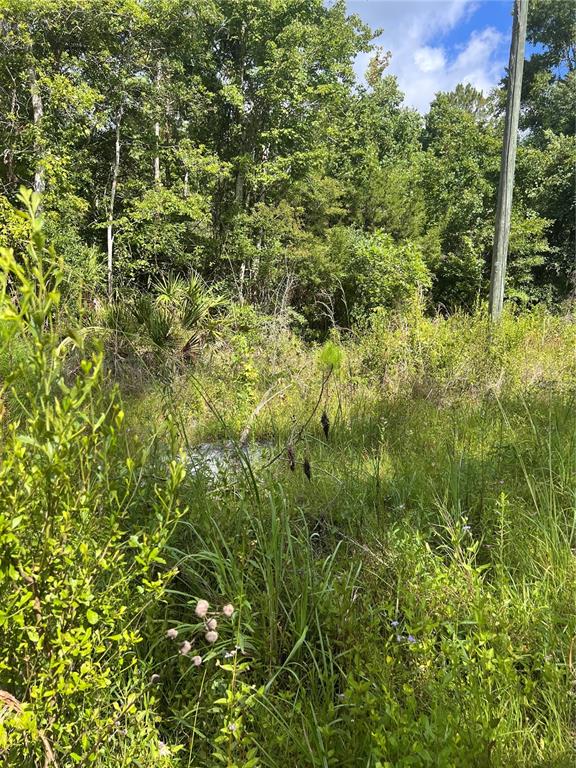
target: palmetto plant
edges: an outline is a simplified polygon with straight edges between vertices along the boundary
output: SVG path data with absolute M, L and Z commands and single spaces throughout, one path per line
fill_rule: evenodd
M 227 304 L 226 299 L 216 293 L 195 274 L 185 277 L 170 273 L 161 277 L 154 283 L 150 294 L 141 295 L 133 302 L 132 309 L 133 316 L 156 347 L 163 349 L 170 348 L 178 348 L 187 356 L 193 354 L 201 345 L 203 341 L 216 338 L 225 319 L 223 311 Z
M 188 278 L 180 311 L 180 321 L 183 327 L 190 334 L 185 344 L 184 349 L 187 353 L 191 353 L 200 346 L 203 338 L 213 339 L 218 336 L 224 320 L 222 311 L 227 305 L 227 300 L 222 296 L 217 294 L 204 283 L 199 276 L 193 274 Z

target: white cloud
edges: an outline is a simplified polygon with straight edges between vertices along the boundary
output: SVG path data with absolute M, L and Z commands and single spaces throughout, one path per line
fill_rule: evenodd
M 432 72 L 444 68 L 446 64 L 445 54 L 442 48 L 434 48 L 429 46 L 425 46 L 415 51 L 414 60 L 419 69 L 423 72 Z
M 504 70 L 506 55 L 503 35 L 496 29 L 488 27 L 473 32 L 458 45 L 448 46 L 442 38 L 470 19 L 479 5 L 474 0 L 348 0 L 349 11 L 360 15 L 374 28 L 383 28 L 383 35 L 375 42 L 393 53 L 388 72 L 397 76 L 407 104 L 425 112 L 437 92 L 451 90 L 460 82 L 469 83 L 486 92 L 499 82 Z M 357 58 L 356 69 L 359 76 L 363 76 L 371 54 L 362 54 Z

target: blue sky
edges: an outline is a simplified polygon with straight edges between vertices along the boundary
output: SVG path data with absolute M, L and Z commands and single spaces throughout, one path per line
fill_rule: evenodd
M 348 12 L 357 14 L 373 28 L 383 28 L 383 33 L 375 42 L 393 53 L 388 71 L 398 76 L 400 86 L 406 95 L 406 103 L 424 112 L 438 90 L 452 90 L 458 82 L 468 82 L 486 92 L 500 81 L 507 64 L 512 21 L 513 0 L 347 0 Z M 359 55 L 356 64 L 357 74 L 362 77 L 371 55 Z

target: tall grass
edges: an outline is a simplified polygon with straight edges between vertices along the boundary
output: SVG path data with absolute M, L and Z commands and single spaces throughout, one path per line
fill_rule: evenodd
M 229 597 L 242 605 L 240 654 L 250 663 L 245 677 L 262 692 L 253 711 L 249 737 L 262 765 L 335 766 L 569 766 L 574 760 L 574 670 L 571 659 L 576 617 L 574 400 L 567 382 L 524 392 L 516 385 L 446 400 L 380 390 L 365 376 L 361 382 L 341 379 L 325 401 L 333 423 L 328 442 L 319 422 L 312 424 L 296 447 L 296 472 L 284 458 L 257 475 L 258 501 L 241 478 L 224 486 L 195 477 L 187 486 L 190 519 L 182 523 L 170 556 L 179 569 L 179 588 L 167 610 L 172 620 L 184 622 L 198 596 L 217 602 Z M 210 685 L 219 686 L 219 668 L 208 663 L 202 682 L 191 676 L 182 687 L 167 682 L 166 714 L 199 699 L 202 727 L 187 765 L 210 765 L 212 722 Z M 260 434 L 274 434 L 280 451 L 290 433 L 290 420 L 281 413 L 263 416 Z M 296 418 L 302 420 L 314 396 L 304 397 Z M 302 456 L 310 458 L 312 481 L 302 471 Z M 224 638 L 218 653 L 232 650 L 232 638 Z M 180 739 L 189 738 L 189 724 L 180 721 Z

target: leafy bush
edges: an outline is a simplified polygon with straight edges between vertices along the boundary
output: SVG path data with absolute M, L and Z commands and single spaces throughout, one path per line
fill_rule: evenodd
M 176 495 L 184 469 L 174 462 L 164 480 L 154 484 L 145 471 L 144 454 L 127 452 L 121 407 L 116 397 L 102 394 L 102 356 L 82 359 L 75 374 L 66 375 L 66 359 L 70 349 L 82 350 L 82 338 L 76 331 L 62 337 L 57 322 L 62 271 L 53 251 L 46 247 L 35 194 L 23 193 L 30 233 L 27 249 L 16 257 L 12 250 L 0 250 L 1 283 L 0 316 L 8 331 L 4 344 L 18 343 L 23 350 L 20 364 L 4 384 L 2 394 L 14 406 L 11 421 L 4 424 L 0 460 L 0 751 L 5 765 L 27 768 L 41 763 L 115 765 L 120 754 L 127 765 L 157 760 L 159 746 L 153 695 L 148 688 L 148 668 L 139 655 L 140 629 L 152 602 L 161 599 L 171 574 L 163 565 L 161 550 L 180 511 Z

